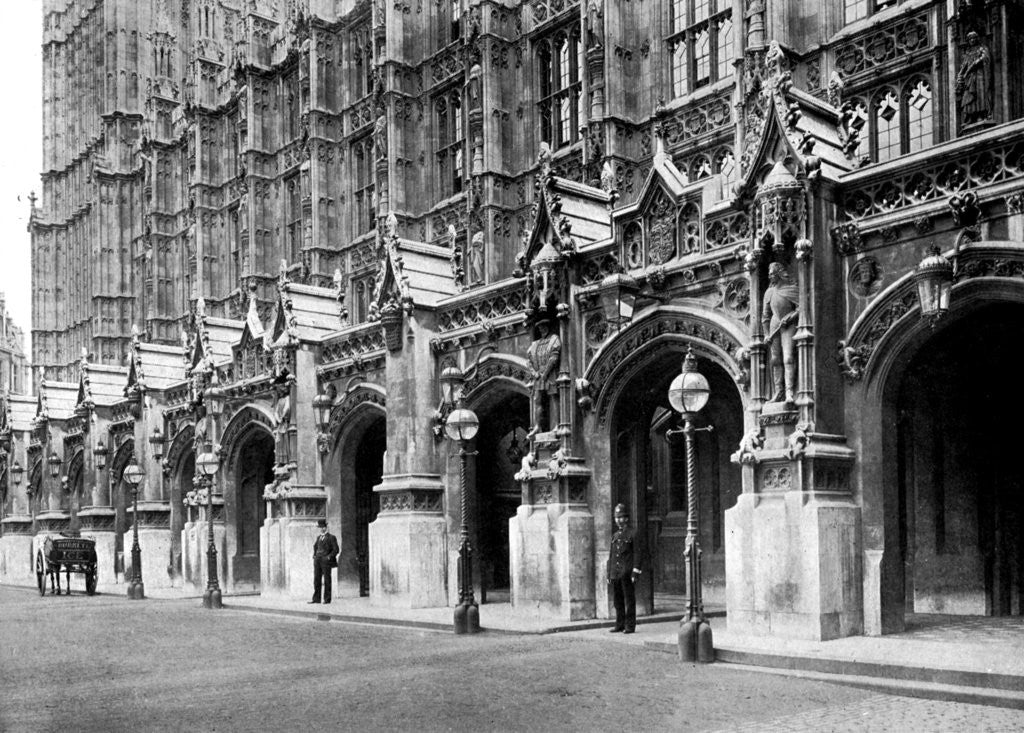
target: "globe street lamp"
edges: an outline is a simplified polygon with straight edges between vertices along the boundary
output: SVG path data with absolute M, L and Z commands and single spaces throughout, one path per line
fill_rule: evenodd
M 141 550 L 138 537 L 138 497 L 139 487 L 145 476 L 145 471 L 134 462 L 127 465 L 123 472 L 123 479 L 131 485 L 133 494 L 133 542 L 131 551 L 132 559 L 132 576 L 127 591 L 128 598 L 135 600 L 145 599 L 141 567 Z
M 681 432 L 685 439 L 687 474 L 687 496 L 688 508 L 685 553 L 689 596 L 686 619 L 681 623 L 678 635 L 679 654 L 682 661 L 714 662 L 714 650 L 711 628 L 704 614 L 700 565 L 701 553 L 699 542 L 699 493 L 696 484 L 696 461 L 694 445 L 694 435 L 698 430 L 711 431 L 712 427 L 694 428 L 694 418 L 707 402 L 710 394 L 709 381 L 698 371 L 696 358 L 691 347 L 684 358 L 681 373 L 672 381 L 668 393 L 668 399 L 673 409 L 681 414 L 683 428 L 666 431 L 666 438 Z
M 204 477 L 207 493 L 208 545 L 207 555 L 208 565 L 208 583 L 203 598 L 203 607 L 210 609 L 219 609 L 223 607 L 221 590 L 218 582 L 217 563 L 217 551 L 215 543 L 213 511 L 213 494 L 214 478 L 219 469 L 220 463 L 214 432 L 218 426 L 219 418 L 223 411 L 225 399 L 224 391 L 220 387 L 215 369 L 212 374 L 210 385 L 205 391 L 203 396 L 208 418 L 212 424 L 210 434 L 213 439 L 205 451 L 196 458 L 196 467 Z
M 468 452 L 466 448 L 467 443 L 475 437 L 479 428 L 479 421 L 475 413 L 468 409 L 460 407 L 450 413 L 445 423 L 445 431 L 449 439 L 458 442 L 460 461 L 460 501 L 461 519 L 458 568 L 459 584 L 459 602 L 454 611 L 454 633 L 459 634 L 480 632 L 479 611 L 474 596 L 472 581 L 472 556 L 469 538 L 467 512 L 467 490 L 466 481 Z

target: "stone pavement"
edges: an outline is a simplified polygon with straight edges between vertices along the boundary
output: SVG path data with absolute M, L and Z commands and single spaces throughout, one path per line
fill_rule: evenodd
M 969 617 L 911 614 L 906 632 L 880 637 L 857 636 L 825 642 L 742 636 L 728 632 L 723 609 L 709 608 L 718 662 L 752 666 L 801 677 L 833 681 L 919 697 L 995 705 L 1024 709 L 1024 617 Z M 571 633 L 604 634 L 616 642 L 638 645 L 657 651 L 677 653 L 676 635 L 686 599 L 672 598 L 663 612 L 639 619 L 635 635 L 608 635 L 609 619 L 596 619 L 572 622 L 511 608 L 510 603 L 490 603 L 479 606 L 481 625 L 484 631 L 521 634 Z M 453 608 L 404 609 L 375 605 L 367 598 L 337 598 L 329 605 L 310 605 L 300 601 L 253 595 L 225 596 L 224 603 L 234 608 L 256 612 L 367 624 L 441 630 L 451 629 Z M 150 592 L 150 598 L 183 598 L 179 589 L 168 589 Z M 124 594 L 124 585 L 101 587 L 101 591 Z

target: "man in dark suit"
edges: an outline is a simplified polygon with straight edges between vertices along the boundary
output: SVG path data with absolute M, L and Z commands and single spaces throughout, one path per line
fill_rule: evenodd
M 331 601 L 332 591 L 332 569 L 337 567 L 337 557 L 340 551 L 336 537 L 328 532 L 326 520 L 320 519 L 317 524 L 320 529 L 320 536 L 315 540 L 313 548 L 314 570 L 314 591 L 313 598 L 310 603 L 321 604 L 321 588 L 323 588 L 323 603 L 328 605 Z
M 607 576 L 613 592 L 613 600 L 616 616 L 615 625 L 611 632 L 634 633 L 636 622 L 635 587 L 634 582 L 641 573 L 641 551 L 635 547 L 636 539 L 635 531 L 629 526 L 629 512 L 625 505 L 620 503 L 614 509 L 614 519 L 617 528 L 613 535 L 607 567 Z

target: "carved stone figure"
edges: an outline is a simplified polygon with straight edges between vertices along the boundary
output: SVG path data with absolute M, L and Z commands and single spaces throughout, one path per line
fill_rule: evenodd
M 960 68 L 957 74 L 955 89 L 961 114 L 962 124 L 966 125 L 990 119 L 992 110 L 991 85 L 991 58 L 989 50 L 980 43 L 980 38 L 977 32 L 971 30 L 967 35 L 968 46 L 963 53 Z
M 591 0 L 588 6 L 586 22 L 587 40 L 587 48 L 603 48 L 604 44 L 604 33 L 603 12 L 600 1 L 595 0 Z
M 470 278 L 471 284 L 476 284 L 483 283 L 484 279 L 484 238 L 482 232 L 477 232 L 472 239 L 468 255 L 470 272 Z
M 551 430 L 557 415 L 557 388 L 555 382 L 560 361 L 561 347 L 560 337 L 551 330 L 551 323 L 547 318 L 537 322 L 535 337 L 528 348 L 527 355 L 531 370 L 534 431 Z
M 762 312 L 762 323 L 766 334 L 764 342 L 769 349 L 769 363 L 772 375 L 773 391 L 770 401 L 792 403 L 795 398 L 796 364 L 794 339 L 798 314 L 798 290 L 796 285 L 790 282 L 788 273 L 781 263 L 775 262 L 770 265 L 768 273 L 769 286 L 764 294 Z
M 382 115 L 377 118 L 374 128 L 374 140 L 376 157 L 379 160 L 387 158 L 387 121 L 385 116 Z
M 763 0 L 749 0 L 745 14 L 747 22 L 746 39 L 746 49 L 761 49 L 764 45 L 765 37 L 764 4 Z

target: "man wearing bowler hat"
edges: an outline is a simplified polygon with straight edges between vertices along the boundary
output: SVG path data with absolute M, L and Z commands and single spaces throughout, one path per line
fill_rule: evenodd
M 629 525 L 630 521 L 628 508 L 620 502 L 614 509 L 614 520 L 617 528 L 613 535 L 607 567 L 607 576 L 613 592 L 613 601 L 616 615 L 615 624 L 611 632 L 633 633 L 636 625 L 635 581 L 641 573 L 641 551 L 635 547 L 636 533 Z
M 327 523 L 325 519 L 318 519 L 320 534 L 315 541 L 313 548 L 314 570 L 314 594 L 310 603 L 321 604 L 321 588 L 323 588 L 323 603 L 328 605 L 331 601 L 332 591 L 332 576 L 333 568 L 337 567 L 337 557 L 340 551 L 336 537 L 327 531 Z

